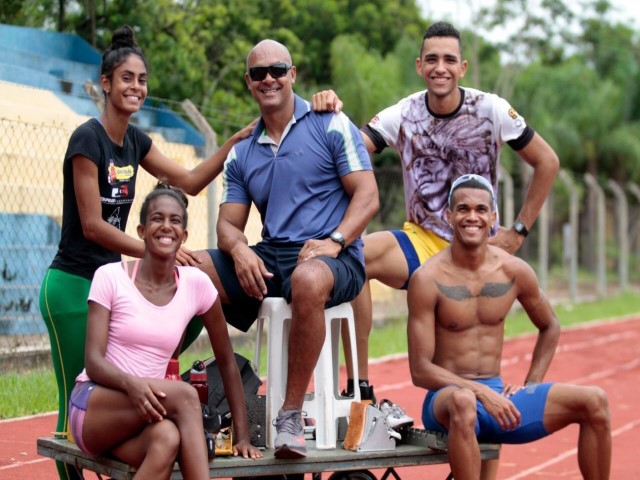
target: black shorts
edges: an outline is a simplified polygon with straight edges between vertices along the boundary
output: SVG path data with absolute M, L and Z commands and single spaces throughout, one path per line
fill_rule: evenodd
M 242 331 L 247 332 L 256 319 L 261 301 L 247 295 L 242 288 L 237 278 L 233 259 L 229 256 L 216 249 L 208 250 L 223 287 L 228 297 L 230 304 L 223 304 L 223 309 L 228 323 Z M 291 276 L 297 265 L 299 252 L 304 244 L 271 245 L 262 242 L 250 247 L 263 261 L 267 270 L 274 274 L 271 279 L 264 278 L 267 289 L 266 297 L 284 297 L 289 303 L 292 297 L 291 286 Z M 324 307 L 329 308 L 354 299 L 361 291 L 365 278 L 365 269 L 360 260 L 348 254 L 346 250 L 339 254 L 337 258 L 322 256 L 315 257 L 327 264 L 333 273 L 334 286 L 330 299 Z

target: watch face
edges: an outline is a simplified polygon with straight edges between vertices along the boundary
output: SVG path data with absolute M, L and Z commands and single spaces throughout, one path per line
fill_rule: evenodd
M 524 224 L 519 220 L 516 220 L 516 221 L 513 225 L 514 230 L 519 234 L 526 236 L 528 233 L 528 231 Z
M 333 232 L 330 237 L 333 242 L 339 243 L 344 249 L 345 244 L 345 240 L 343 236 L 340 232 Z

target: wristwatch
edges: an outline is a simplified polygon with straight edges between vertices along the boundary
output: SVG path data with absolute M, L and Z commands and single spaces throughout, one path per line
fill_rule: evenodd
M 516 219 L 514 223 L 512 228 L 519 234 L 526 238 L 529 232 L 525 225 L 524 224 L 520 219 Z
M 341 250 L 345 250 L 344 249 L 346 245 L 345 240 L 343 234 L 338 231 L 334 231 L 330 236 L 329 238 L 333 241 L 341 245 Z

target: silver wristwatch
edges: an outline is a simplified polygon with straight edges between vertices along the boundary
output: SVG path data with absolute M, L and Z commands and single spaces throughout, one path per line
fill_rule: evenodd
M 516 219 L 514 223 L 512 228 L 519 234 L 526 238 L 529 232 L 525 225 L 524 224 L 520 219 Z
M 345 240 L 343 234 L 338 231 L 334 231 L 330 236 L 329 238 L 333 241 L 341 245 L 341 250 L 345 250 L 344 249 L 346 245 Z

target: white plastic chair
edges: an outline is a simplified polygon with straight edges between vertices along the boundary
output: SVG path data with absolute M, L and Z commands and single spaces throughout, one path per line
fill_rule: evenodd
M 303 408 L 309 418 L 316 419 L 316 449 L 336 449 L 338 417 L 348 417 L 352 401 L 360 401 L 360 388 L 354 388 L 354 398 L 341 397 L 339 390 L 339 364 L 340 336 L 342 320 L 347 322 L 352 352 L 352 360 L 354 376 L 354 384 L 358 385 L 357 353 L 353 312 L 349 302 L 325 310 L 325 321 L 326 335 L 320 356 L 314 370 L 314 392 L 305 397 Z M 287 380 L 288 348 L 289 333 L 292 314 L 291 308 L 284 298 L 270 297 L 263 300 L 257 319 L 257 329 L 254 361 L 255 369 L 259 371 L 264 322 L 268 320 L 267 390 L 266 397 L 266 444 L 268 448 L 273 448 L 276 431 L 273 422 L 284 401 Z

